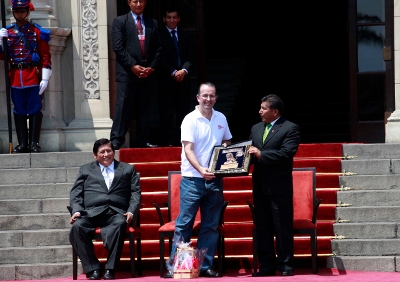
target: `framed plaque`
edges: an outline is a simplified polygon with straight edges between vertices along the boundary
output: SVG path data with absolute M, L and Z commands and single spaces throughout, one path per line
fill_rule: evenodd
M 248 175 L 249 171 L 250 163 L 250 155 L 248 152 L 248 150 L 251 145 L 252 141 L 250 140 L 232 144 L 229 146 L 225 147 L 221 145 L 219 146 L 215 146 L 211 155 L 208 168 L 213 173 L 218 176 L 235 176 Z

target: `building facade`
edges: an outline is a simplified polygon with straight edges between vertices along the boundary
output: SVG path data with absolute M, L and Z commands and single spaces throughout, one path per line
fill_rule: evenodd
M 110 36 L 112 20 L 122 11 L 117 9 L 127 1 L 125 0 L 118 1 L 114 0 L 32 0 L 35 10 L 31 12 L 30 18 L 35 22 L 50 30 L 50 42 L 53 66 L 53 70 L 49 85 L 44 94 L 43 107 L 44 116 L 40 140 L 43 152 L 84 151 L 91 150 L 94 140 L 103 137 L 108 138 L 112 124 L 113 100 L 115 96 L 114 66 L 115 58 L 112 50 Z M 384 126 L 384 143 L 400 143 L 400 60 L 395 60 L 400 58 L 400 37 L 395 34 L 400 28 L 400 0 L 376 0 L 379 2 L 388 3 L 393 13 L 389 22 L 393 22 L 394 42 L 390 43 L 393 65 L 394 108 L 385 111 Z M 8 113 L 4 67 L 0 66 L 0 98 L 3 102 L 0 105 L 0 153 L 10 153 L 10 147 L 16 146 L 17 138 L 11 121 L 12 134 L 10 139 L 10 126 Z M 203 31 L 203 23 L 207 23 L 207 10 L 211 2 L 204 0 L 180 1 L 183 2 L 193 2 L 193 6 L 197 9 L 194 13 L 196 18 L 198 55 L 198 67 L 205 69 L 202 50 L 203 38 L 206 42 L 211 41 Z M 153 15 L 161 15 L 157 7 L 158 1 L 147 0 L 149 8 Z M 13 20 L 9 1 L 5 0 L 7 25 Z M 129 147 L 129 136 L 127 136 L 125 147 Z M 360 141 L 352 138 L 342 141 Z M 203 79 L 202 74 L 198 72 L 199 79 Z M 354 1 L 348 0 L 348 7 Z

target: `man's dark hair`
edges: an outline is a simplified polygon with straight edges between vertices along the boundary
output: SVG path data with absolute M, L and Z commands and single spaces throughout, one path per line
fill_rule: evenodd
M 98 150 L 100 146 L 107 144 L 109 144 L 109 142 L 114 153 L 115 151 L 115 149 L 113 145 L 109 139 L 105 138 L 102 138 L 97 140 L 94 143 L 93 149 L 93 153 L 97 155 Z
M 273 109 L 277 109 L 278 110 L 280 115 L 283 115 L 284 113 L 284 106 L 283 102 L 280 98 L 280 97 L 275 94 L 270 94 L 266 96 L 264 96 L 261 100 L 261 102 L 267 102 L 269 103 L 269 107 Z
M 168 13 L 177 12 L 177 15 L 180 16 L 180 12 L 177 6 L 175 5 L 171 5 L 167 6 L 167 7 L 165 11 L 165 16 Z

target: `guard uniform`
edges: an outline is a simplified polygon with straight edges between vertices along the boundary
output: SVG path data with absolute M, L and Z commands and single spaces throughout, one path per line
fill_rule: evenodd
M 14 153 L 40 152 L 39 139 L 43 115 L 41 111 L 42 107 L 42 94 L 47 85 L 51 72 L 51 57 L 49 44 L 50 36 L 50 31 L 28 20 L 29 10 L 34 10 L 33 6 L 29 0 L 11 0 L 14 18 L 17 11 L 21 14 L 21 9 L 27 12 L 27 16 L 24 21 L 23 25 L 17 22 L 6 27 L 8 34 L 7 41 L 9 57 L 9 77 L 11 92 L 11 97 L 14 107 L 13 111 L 16 131 L 18 140 L 18 145 L 14 148 Z M 40 89 L 44 80 L 46 80 L 44 88 L 40 93 Z M 4 60 L 4 53 L 1 51 L 0 58 Z M 27 117 L 29 120 L 29 133 L 27 125 Z

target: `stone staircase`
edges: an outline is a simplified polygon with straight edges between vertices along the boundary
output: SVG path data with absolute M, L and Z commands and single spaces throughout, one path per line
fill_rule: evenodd
M 400 271 L 400 266 L 397 265 L 400 260 L 400 241 L 398 230 L 400 219 L 400 144 L 343 144 L 343 155 L 356 157 L 342 161 L 342 171 L 347 174 L 340 177 L 340 185 L 344 189 L 337 194 L 338 206 L 336 210 L 337 223 L 333 225 L 335 238 L 332 242 L 332 250 L 334 255 L 327 260 L 327 267 L 345 270 L 376 271 L 396 272 Z
M 0 155 L 0 253 L 0 280 L 18 280 L 47 279 L 72 276 L 72 251 L 68 236 L 70 228 L 69 220 L 70 216 L 66 208 L 69 202 L 69 192 L 76 177 L 80 166 L 93 160 L 92 152 L 62 152 L 60 153 L 23 154 Z
M 72 276 L 72 251 L 68 238 L 70 228 L 68 211 L 66 209 L 69 199 L 69 192 L 81 165 L 93 160 L 92 152 L 72 152 L 8 155 L 10 154 L 0 154 L 0 240 L 0 280 L 18 280 L 47 279 Z M 333 224 L 336 236 L 331 242 L 334 256 L 328 258 L 326 267 L 348 270 L 362 270 L 395 272 L 400 270 L 396 263 L 400 255 L 400 242 L 397 232 L 400 216 L 400 144 L 343 144 L 343 155 L 349 157 L 342 161 L 342 170 L 347 173 L 340 177 L 340 184 L 343 188 L 337 195 L 338 206 L 336 210 L 337 223 Z M 117 150 L 116 155 L 117 160 L 119 155 Z

